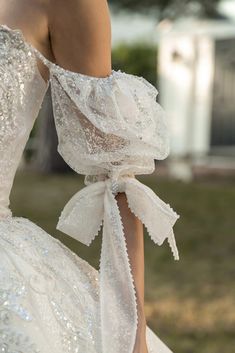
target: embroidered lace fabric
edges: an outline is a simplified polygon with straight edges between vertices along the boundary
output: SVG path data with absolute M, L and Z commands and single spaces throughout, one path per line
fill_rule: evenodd
M 2 24 L 0 28 L 0 69 L 3 79 L 0 84 L 0 219 L 0 284 L 0 346 L 3 352 L 13 353 L 21 349 L 24 353 L 33 352 L 133 353 L 138 319 L 137 314 L 135 288 L 128 256 L 120 213 L 115 196 L 119 192 L 126 192 L 129 208 L 145 225 L 153 241 L 160 246 L 167 239 L 175 259 L 179 258 L 172 228 L 179 216 L 149 188 L 138 181 L 135 175 L 152 173 L 155 167 L 154 159 L 165 159 L 169 153 L 169 137 L 165 114 L 156 100 L 157 90 L 143 78 L 116 71 L 106 78 L 96 78 L 66 70 L 50 62 L 26 41 L 19 30 L 12 30 Z M 62 211 L 57 228 L 88 246 L 102 228 L 102 245 L 99 271 L 96 270 L 34 224 L 26 219 L 12 217 L 8 207 L 11 185 L 24 147 L 48 86 L 41 77 L 37 67 L 38 58 L 49 68 L 55 122 L 59 140 L 58 150 L 68 164 L 77 172 L 85 175 L 85 188 L 73 196 Z M 149 353 L 171 353 L 170 349 L 147 327 Z

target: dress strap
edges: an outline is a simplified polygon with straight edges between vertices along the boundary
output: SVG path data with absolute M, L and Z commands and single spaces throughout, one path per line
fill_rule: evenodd
M 55 64 L 46 58 L 42 53 L 29 43 L 27 43 L 30 48 L 34 53 L 37 58 L 40 59 L 41 62 L 47 67 L 48 67 L 48 69 L 52 68 Z

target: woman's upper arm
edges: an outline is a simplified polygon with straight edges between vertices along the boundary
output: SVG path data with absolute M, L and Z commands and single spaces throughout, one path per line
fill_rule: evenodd
M 107 0 L 51 0 L 50 3 L 49 17 L 48 21 L 52 48 L 56 63 L 66 69 L 92 76 L 101 77 L 108 76 L 111 72 L 111 29 L 110 18 Z

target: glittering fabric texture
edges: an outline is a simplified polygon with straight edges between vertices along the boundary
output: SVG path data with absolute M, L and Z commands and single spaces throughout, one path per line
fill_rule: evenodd
M 21 36 L 16 32 L 9 32 L 6 28 L 2 27 L 0 31 L 0 125 L 0 217 L 12 214 L 8 208 L 9 202 L 9 195 L 15 174 L 17 168 L 31 129 L 36 118 L 45 93 L 45 86 L 37 70 L 36 60 L 31 50 L 25 44 Z
M 0 343 L 0 351 L 6 353 L 121 353 L 133 353 L 138 320 L 135 287 L 128 255 L 120 212 L 115 196 L 125 191 L 130 209 L 145 225 L 153 241 L 160 246 L 167 238 L 175 259 L 179 258 L 172 227 L 179 216 L 150 189 L 138 181 L 135 175 L 153 173 L 155 166 L 154 159 L 165 159 L 169 153 L 169 137 L 165 113 L 156 101 L 157 90 L 143 78 L 127 74 L 120 71 L 113 71 L 107 78 L 96 78 L 66 70 L 50 62 L 25 40 L 21 30 L 12 30 L 4 25 L 0 25 L 0 151 Z M 59 140 L 58 150 L 69 165 L 77 172 L 85 175 L 85 188 L 73 196 L 62 211 L 57 228 L 89 246 L 102 227 L 102 244 L 99 272 L 33 223 L 23 218 L 12 217 L 8 205 L 12 182 L 25 145 L 49 84 L 51 88 L 55 122 Z M 147 340 L 149 353 L 171 353 L 170 349 L 147 327 Z M 37 60 L 41 60 L 50 69 L 50 80 L 46 84 L 38 71 Z

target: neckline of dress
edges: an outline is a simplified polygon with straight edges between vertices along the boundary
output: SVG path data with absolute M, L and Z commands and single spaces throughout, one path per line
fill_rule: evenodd
M 34 46 L 28 41 L 27 41 L 25 36 L 22 30 L 18 28 L 12 28 L 10 27 L 6 24 L 0 24 L 0 28 L 6 29 L 9 33 L 15 33 L 19 36 L 26 46 L 28 46 L 34 53 L 43 63 L 43 64 L 49 68 L 50 74 L 53 69 L 58 72 L 59 71 L 72 75 L 76 75 L 79 76 L 84 79 L 95 80 L 101 80 L 101 81 L 110 79 L 114 74 L 116 71 L 112 69 L 111 74 L 105 77 L 97 77 L 88 75 L 78 72 L 73 71 L 66 69 L 59 65 L 55 63 L 54 63 L 48 59 Z M 47 84 L 41 74 L 40 75 L 41 77 L 46 84 Z

